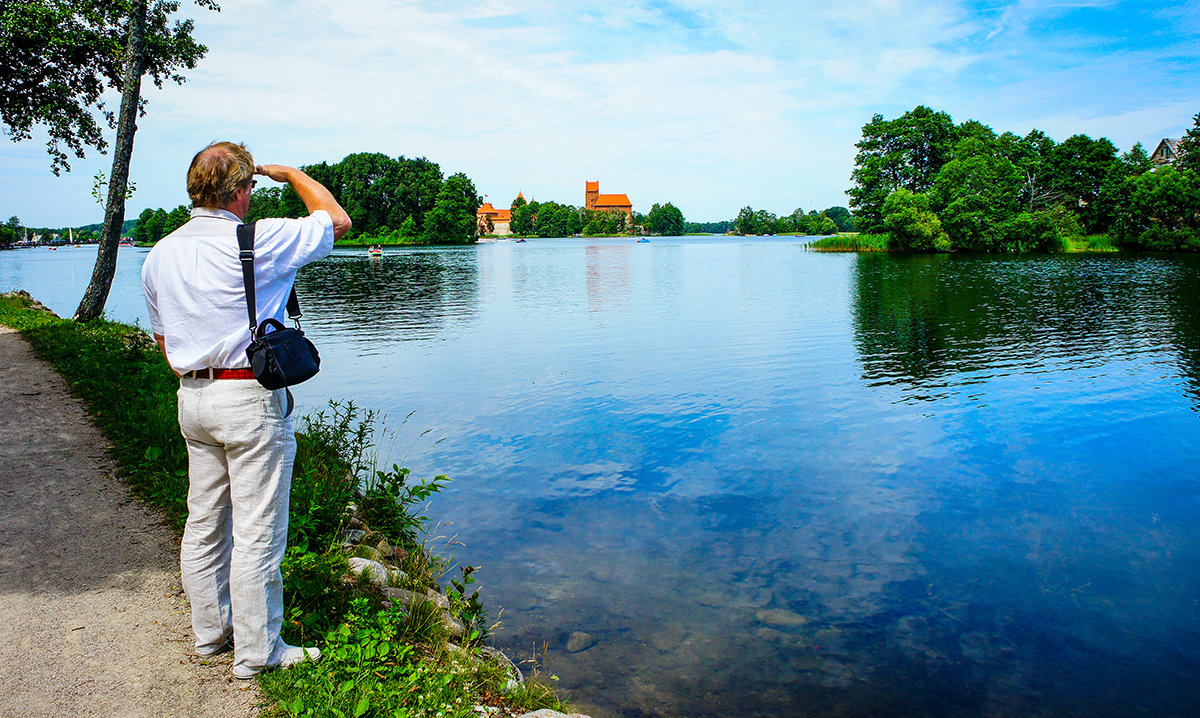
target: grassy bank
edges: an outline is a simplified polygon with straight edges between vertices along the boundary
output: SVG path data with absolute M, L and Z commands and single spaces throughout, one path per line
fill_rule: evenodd
M 423 507 L 448 479 L 417 480 L 401 467 L 378 471 L 374 463 L 374 415 L 348 403 L 335 405 L 299 420 L 297 459 L 292 486 L 288 549 L 283 568 L 285 587 L 284 638 L 293 644 L 318 645 L 324 654 L 320 661 L 260 676 L 261 687 L 274 703 L 266 709 L 266 716 L 469 716 L 479 704 L 499 707 L 495 715 L 512 715 L 542 707 L 564 709 L 560 700 L 537 676 L 510 690 L 508 668 L 485 647 L 489 628 L 485 609 L 472 589 L 473 571 L 427 549 Z M 79 324 L 36 309 L 26 297 L 0 297 L 0 323 L 16 328 L 56 368 L 88 406 L 94 421 L 111 442 L 120 473 L 143 499 L 165 510 L 178 530 L 186 518 L 187 457 L 176 419 L 177 378 L 167 367 L 155 342 L 137 327 L 101 320 Z M 386 560 L 398 566 L 382 587 L 364 577 L 348 578 L 347 567 L 351 554 Z M 344 549 L 345 528 L 368 529 L 357 545 Z
M 1065 253 L 1111 253 L 1120 251 L 1113 237 L 1108 235 L 1090 235 L 1081 237 L 1068 238 Z
M 834 252 L 888 252 L 888 235 L 880 234 L 844 233 L 830 236 L 815 240 L 808 244 L 808 248 L 815 251 Z
M 879 234 L 845 233 L 819 239 L 809 244 L 808 248 L 815 251 L 834 252 L 891 252 L 888 246 L 889 234 Z M 1114 238 L 1108 235 L 1091 235 L 1080 237 L 1068 238 L 1064 253 L 1111 253 L 1121 251 L 1116 245 Z

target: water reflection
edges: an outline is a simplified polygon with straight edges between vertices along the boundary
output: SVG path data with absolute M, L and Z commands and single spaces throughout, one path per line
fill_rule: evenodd
M 303 269 L 298 276 L 297 291 L 310 322 L 369 355 L 385 352 L 389 343 L 434 339 L 450 323 L 470 322 L 478 310 L 478 272 L 474 251 L 467 249 L 405 251 L 372 258 L 359 251 L 339 250 L 328 258 Z
M 1173 343 L 1178 353 L 1179 372 L 1186 382 L 1188 392 L 1192 398 L 1196 409 L 1200 413 L 1200 314 L 1196 310 L 1195 304 L 1200 295 L 1200 257 L 1191 261 L 1181 262 L 1188 270 L 1175 273 L 1174 281 L 1163 289 L 1171 294 L 1173 300 L 1169 304 L 1167 313 L 1172 330 Z
M 590 310 L 594 312 L 603 310 L 610 303 L 620 306 L 629 300 L 630 292 L 630 254 L 633 247 L 627 244 L 607 246 L 595 245 L 586 247 L 587 267 L 587 293 Z
M 1111 257 L 962 257 L 951 255 L 896 257 L 865 255 L 855 265 L 855 341 L 862 360 L 864 378 L 880 383 L 901 382 L 908 386 L 907 399 L 934 400 L 951 395 L 957 387 L 1013 372 L 1052 371 L 1067 363 L 1073 367 L 1100 365 L 1113 356 L 1126 357 L 1170 351 L 1175 342 L 1170 313 L 1186 295 L 1172 291 L 1186 276 L 1195 282 L 1195 266 L 1191 262 L 1150 258 L 1126 259 Z

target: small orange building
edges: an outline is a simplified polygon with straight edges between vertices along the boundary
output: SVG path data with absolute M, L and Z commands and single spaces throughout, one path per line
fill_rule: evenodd
M 511 214 L 511 209 L 496 209 L 490 202 L 484 202 L 477 211 L 477 221 L 478 235 L 491 234 L 501 236 L 510 234 Z M 487 225 L 490 218 L 491 228 L 490 233 Z
M 600 194 L 598 181 L 585 181 L 585 209 L 600 211 L 619 211 L 625 213 L 631 220 L 632 216 L 632 204 L 626 194 Z

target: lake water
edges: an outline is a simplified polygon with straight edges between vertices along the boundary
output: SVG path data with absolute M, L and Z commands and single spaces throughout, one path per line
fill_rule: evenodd
M 585 713 L 631 716 L 1181 716 L 1200 713 L 1200 258 L 1187 256 L 913 257 L 811 253 L 794 239 L 686 239 L 650 241 L 558 239 L 443 249 L 392 249 L 379 261 L 345 249 L 304 271 L 298 283 L 308 331 L 322 350 L 324 371 L 296 393 L 308 409 L 334 396 L 385 412 L 394 435 L 382 442 L 383 460 L 410 466 L 417 475 L 450 474 L 454 483 L 433 502 L 444 552 L 475 566 L 492 619 L 503 609 L 494 643 L 522 660 L 548 642 L 547 668 Z M 71 314 L 89 277 L 94 249 L 0 251 L 0 289 L 24 287 L 61 314 Z M 122 249 L 109 315 L 125 321 L 145 317 L 137 277 L 145 250 Z

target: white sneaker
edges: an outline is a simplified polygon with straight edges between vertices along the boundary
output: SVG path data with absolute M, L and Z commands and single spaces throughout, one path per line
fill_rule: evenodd
M 289 646 L 285 652 L 283 657 L 276 668 L 287 668 L 302 662 L 307 659 L 314 661 L 318 660 L 322 654 L 317 647 L 301 647 Z
M 321 651 L 315 647 L 298 647 L 289 645 L 284 652 L 282 659 L 277 664 L 267 667 L 263 671 L 288 668 L 309 659 L 315 661 L 321 657 Z M 252 679 L 261 671 L 250 669 L 240 665 L 235 665 L 232 672 L 235 678 L 242 680 Z

